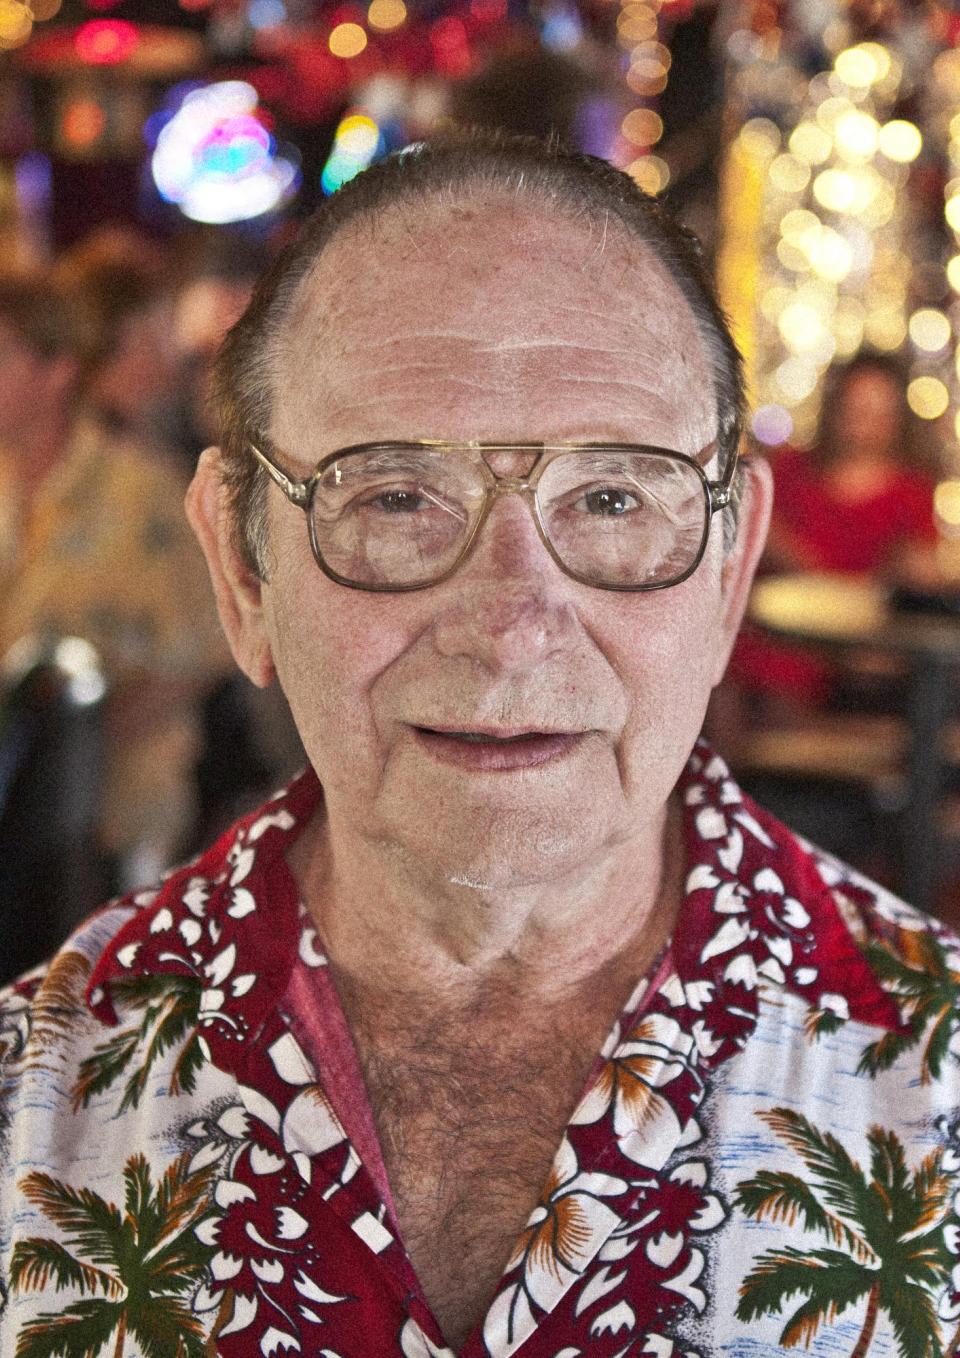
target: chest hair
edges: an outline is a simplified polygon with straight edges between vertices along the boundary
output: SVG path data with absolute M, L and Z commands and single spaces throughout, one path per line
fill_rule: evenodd
M 450 1344 L 457 1349 L 484 1313 L 526 1219 L 537 1202 L 565 1128 L 607 1031 L 608 1015 L 563 1019 L 515 1014 L 510 1023 L 485 1021 L 464 1014 L 445 1021 L 434 1011 L 418 1020 L 411 1014 L 387 1027 L 363 1015 L 352 1024 L 403 1240 L 425 1292 Z

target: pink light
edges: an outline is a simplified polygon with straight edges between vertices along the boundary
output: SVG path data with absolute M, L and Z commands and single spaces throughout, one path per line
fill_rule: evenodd
M 75 48 L 80 59 L 89 64 L 116 64 L 129 57 L 139 42 L 139 32 L 134 24 L 121 20 L 90 20 L 77 30 L 74 40 Z

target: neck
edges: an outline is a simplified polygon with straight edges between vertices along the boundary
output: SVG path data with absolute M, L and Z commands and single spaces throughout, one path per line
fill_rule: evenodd
M 619 961 L 636 976 L 643 975 L 662 948 L 672 929 L 682 892 L 683 855 L 679 808 L 671 803 L 654 824 L 607 849 L 599 858 L 548 880 L 494 888 L 457 880 L 430 881 L 393 846 L 366 842 L 338 832 L 335 821 L 315 822 L 291 852 L 291 865 L 331 963 L 352 985 L 376 993 L 431 996 L 431 1002 L 469 1003 L 485 992 L 542 1001 L 560 1000 L 614 969 Z

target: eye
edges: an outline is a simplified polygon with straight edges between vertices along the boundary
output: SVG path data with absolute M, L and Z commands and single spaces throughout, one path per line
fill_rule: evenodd
M 640 500 L 635 494 L 621 487 L 611 486 L 602 486 L 585 493 L 574 504 L 574 509 L 584 509 L 589 514 L 601 517 L 617 517 L 642 507 Z
M 413 491 L 396 489 L 383 491 L 375 497 L 366 502 L 371 507 L 381 509 L 388 513 L 395 514 L 412 513 L 422 508 L 427 502 L 425 497 Z

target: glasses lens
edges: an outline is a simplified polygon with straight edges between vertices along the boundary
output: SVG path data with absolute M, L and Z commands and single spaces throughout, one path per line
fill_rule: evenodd
M 579 577 L 608 587 L 651 588 L 676 582 L 690 571 L 700 555 L 709 524 L 705 485 L 694 466 L 663 454 L 637 449 L 585 449 L 559 455 L 546 467 L 538 485 L 538 499 L 544 531 L 564 565 Z
M 316 487 L 312 507 L 313 531 L 317 548 L 329 568 L 345 580 L 368 587 L 410 587 L 434 581 L 452 567 L 471 532 L 484 503 L 483 473 L 467 457 L 429 449 L 384 446 L 344 457 L 328 465 Z

